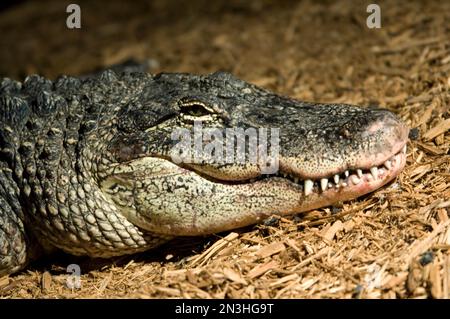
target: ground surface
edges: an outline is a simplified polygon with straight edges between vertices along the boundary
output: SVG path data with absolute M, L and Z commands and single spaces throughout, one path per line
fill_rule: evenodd
M 274 218 L 265 224 L 206 238 L 179 240 L 154 251 L 110 261 L 98 261 L 58 254 L 34 264 L 21 273 L 0 279 L 0 296 L 4 298 L 18 297 L 61 298 L 132 297 L 243 298 L 398 298 L 449 297 L 450 273 L 450 17 L 450 1 L 379 2 L 382 12 L 382 29 L 366 28 L 366 2 L 266 1 L 222 1 L 211 4 L 207 1 L 190 1 L 181 6 L 178 1 L 130 2 L 78 2 L 82 9 L 82 30 L 65 29 L 65 1 L 27 2 L 0 13 L 0 75 L 20 79 L 26 74 L 39 73 L 53 78 L 59 74 L 81 74 L 132 58 L 148 60 L 151 72 L 167 71 L 204 73 L 219 70 L 229 71 L 244 79 L 281 93 L 305 100 L 344 102 L 365 105 L 381 105 L 397 113 L 414 130 L 409 143 L 407 166 L 399 178 L 388 186 L 368 196 L 332 209 L 322 209 L 287 219 Z M 66 267 L 72 263 L 80 264 L 82 289 L 68 289 Z

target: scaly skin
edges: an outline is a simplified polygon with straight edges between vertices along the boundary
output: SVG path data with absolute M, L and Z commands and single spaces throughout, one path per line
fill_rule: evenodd
M 207 75 L 169 74 L 152 75 L 140 73 L 118 75 L 108 70 L 98 77 L 82 80 L 65 76 L 53 82 L 37 76 L 30 76 L 22 83 L 3 78 L 0 89 L 0 275 L 13 273 L 23 268 L 42 249 L 58 248 L 72 254 L 107 257 L 133 253 L 154 247 L 176 236 L 189 236 L 209 234 L 255 223 L 271 214 L 288 215 L 354 198 L 375 190 L 394 178 L 405 165 L 404 149 L 409 129 L 387 110 L 361 108 L 349 105 L 307 103 L 279 96 L 223 73 Z M 226 164 L 200 157 L 200 161 L 175 163 L 172 152 L 176 144 L 171 135 L 176 129 L 192 129 L 195 121 L 201 121 L 203 128 L 215 128 L 222 132 L 229 128 L 279 128 L 279 169 L 274 175 L 263 174 L 261 163 L 251 162 L 247 156 L 244 162 Z

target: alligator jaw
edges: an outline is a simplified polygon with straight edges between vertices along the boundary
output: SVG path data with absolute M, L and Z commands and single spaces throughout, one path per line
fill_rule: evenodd
M 353 199 L 376 190 L 395 178 L 406 164 L 406 143 L 400 151 L 379 167 L 375 166 L 368 170 L 350 170 L 347 175 L 345 171 L 338 175 L 339 179 L 337 184 L 334 176 L 328 178 L 326 190 L 322 190 L 321 180 L 312 181 L 312 189 L 307 191 L 305 185 L 309 183 L 286 174 L 272 175 L 252 180 L 235 182 L 215 180 L 161 158 L 142 158 L 126 165 L 126 170 L 111 176 L 103 182 L 102 188 L 118 206 L 125 217 L 133 223 L 146 230 L 162 234 L 177 234 L 181 236 L 189 236 L 209 234 L 234 229 L 256 223 L 273 214 L 282 215 L 289 215 L 331 205 L 337 202 Z M 126 192 L 122 194 L 113 188 L 122 183 L 121 176 L 128 182 L 133 181 L 128 187 L 145 189 L 145 192 Z
M 404 167 L 406 162 L 406 143 L 399 152 L 387 160 L 380 166 L 374 166 L 369 169 L 364 169 L 346 170 L 339 174 L 330 175 L 328 178 L 323 178 L 316 180 L 307 179 L 303 180 L 289 174 L 280 173 L 275 177 L 268 178 L 269 182 L 282 183 L 284 187 L 295 188 L 300 192 L 298 197 L 302 199 L 301 204 L 293 209 L 294 213 L 302 212 L 321 207 L 327 206 L 340 201 L 350 200 L 371 192 L 383 186 L 395 178 L 401 171 Z M 254 180 L 254 188 L 260 183 L 260 187 L 267 187 L 267 179 Z

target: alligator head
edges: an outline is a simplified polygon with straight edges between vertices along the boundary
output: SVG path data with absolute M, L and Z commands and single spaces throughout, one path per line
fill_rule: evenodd
M 217 232 L 252 224 L 272 214 L 288 215 L 330 205 L 339 201 L 349 200 L 376 190 L 396 177 L 405 165 L 408 128 L 393 114 L 387 110 L 362 108 L 353 105 L 308 103 L 280 96 L 238 79 L 226 73 L 216 73 L 205 76 L 175 74 L 145 75 L 135 96 L 116 110 L 108 128 L 93 130 L 86 140 L 87 148 L 102 136 L 107 138 L 107 143 L 102 144 L 102 156 L 96 160 L 88 157 L 88 161 L 96 161 L 98 181 L 103 191 L 125 217 L 134 224 L 151 232 L 170 235 L 197 235 Z M 244 139 L 244 148 L 239 149 L 236 141 L 229 144 L 231 150 L 246 153 L 240 160 L 220 161 L 226 146 L 221 149 L 211 147 L 213 140 L 220 141 L 217 136 L 211 138 L 208 134 L 195 138 L 194 127 L 202 126 L 204 132 L 213 129 L 226 135 L 228 129 L 240 128 L 248 132 L 257 132 L 259 143 L 264 128 L 268 130 L 266 146 L 269 152 L 276 150 L 275 156 L 269 157 L 276 169 L 268 173 L 259 156 L 255 162 L 249 154 L 253 141 Z M 181 145 L 180 133 L 192 132 L 191 139 Z M 174 158 L 174 149 L 183 151 L 192 157 Z

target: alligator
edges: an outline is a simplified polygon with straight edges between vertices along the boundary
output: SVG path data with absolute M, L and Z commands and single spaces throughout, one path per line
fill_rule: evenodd
M 62 76 L 53 81 L 37 75 L 30 75 L 22 82 L 3 77 L 0 87 L 0 276 L 15 273 L 46 252 L 58 249 L 70 254 L 106 258 L 145 251 L 180 236 L 195 236 L 217 233 L 257 223 L 273 215 L 286 216 L 353 199 L 376 190 L 395 178 L 405 165 L 408 128 L 397 116 L 385 109 L 360 107 L 347 104 L 328 104 L 304 102 L 276 94 L 223 72 L 201 75 L 174 73 L 116 72 L 108 70 L 99 75 L 85 78 Z M 278 129 L 277 170 L 270 173 L 265 172 L 261 161 L 250 161 L 249 155 L 239 162 L 221 162 L 210 157 L 194 161 L 175 161 L 172 151 L 180 141 L 173 138 L 176 130 L 191 130 L 199 122 L 203 128 L 213 128 L 222 132 L 230 128 Z M 269 142 L 267 147 L 275 150 L 275 143 Z M 244 154 L 251 143 L 245 141 Z M 238 148 L 237 143 L 232 142 L 230 148 Z M 207 139 L 200 142 L 206 146 Z

